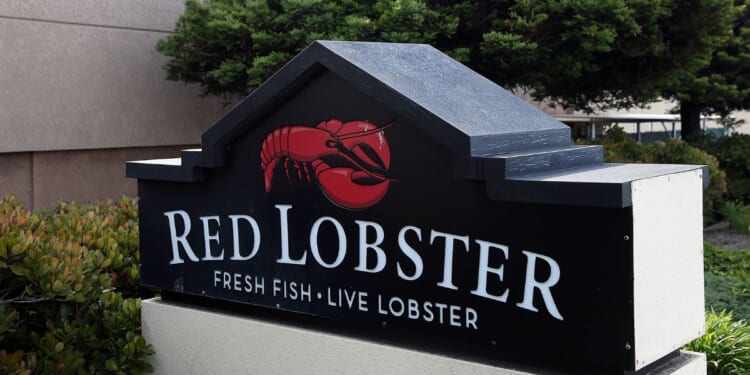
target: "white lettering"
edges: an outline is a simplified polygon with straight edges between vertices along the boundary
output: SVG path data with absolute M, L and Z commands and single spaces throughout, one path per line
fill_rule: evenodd
M 216 287 L 218 283 L 222 282 L 221 281 L 221 277 L 219 276 L 223 273 L 221 271 L 217 270 L 215 270 L 214 273 L 214 287 Z
M 185 253 L 191 261 L 198 262 L 199 258 L 196 256 L 187 240 L 187 236 L 190 232 L 191 226 L 190 218 L 187 212 L 180 210 L 175 211 L 165 212 L 164 215 L 168 218 L 170 230 L 170 235 L 172 246 L 173 257 L 169 264 L 181 264 L 185 261 L 179 256 L 179 244 L 183 246 Z M 180 216 L 182 220 L 184 228 L 182 234 L 178 235 L 175 233 L 177 232 L 175 220 L 176 215 Z
M 204 217 L 199 217 L 203 224 L 204 242 L 204 256 L 201 260 L 207 261 L 222 260 L 224 256 L 224 252 L 223 247 L 220 251 L 220 255 L 214 257 L 211 253 L 211 242 L 214 241 L 219 245 L 219 239 L 218 228 L 220 225 L 220 221 L 218 216 L 208 216 Z M 215 221 L 217 225 L 217 230 L 213 234 L 209 233 L 210 231 L 210 221 Z
M 405 237 L 408 230 L 416 234 L 418 241 L 422 241 L 422 233 L 420 228 L 413 226 L 405 226 L 399 231 L 398 238 L 399 249 L 414 263 L 415 269 L 414 273 L 410 276 L 405 273 L 402 268 L 400 262 L 397 262 L 397 273 L 400 278 L 409 281 L 413 281 L 417 279 L 422 275 L 423 269 L 423 263 L 422 259 L 415 249 L 408 244 Z
M 233 256 L 229 259 L 234 260 L 240 260 L 242 261 L 252 259 L 257 253 L 260 247 L 261 238 L 260 231 L 258 224 L 251 216 L 245 215 L 228 215 L 232 223 L 233 239 Z M 239 241 L 239 220 L 244 220 L 250 224 L 253 232 L 253 248 L 247 256 L 242 256 L 241 253 Z
M 562 316 L 559 312 L 556 306 L 551 293 L 550 288 L 557 284 L 560 278 L 560 270 L 559 266 L 555 260 L 546 256 L 527 251 L 521 251 L 527 258 L 527 266 L 523 301 L 515 306 L 532 311 L 538 312 L 538 310 L 534 305 L 533 301 L 534 297 L 534 288 L 539 289 L 542 295 L 546 308 L 552 316 L 559 320 L 563 320 Z M 550 268 L 550 274 L 547 280 L 541 283 L 535 279 L 536 259 L 541 259 L 547 263 Z
M 380 246 L 384 239 L 384 230 L 378 223 L 366 221 L 355 220 L 359 227 L 359 265 L 353 269 L 357 271 L 372 273 L 377 273 L 382 271 L 386 265 L 386 257 L 385 253 Z M 377 261 L 375 267 L 371 269 L 367 268 L 369 250 L 372 250 L 376 255 Z M 374 242 L 367 242 L 367 237 L 368 227 L 375 229 L 376 237 Z
M 281 247 L 281 258 L 277 260 L 277 263 L 301 265 L 306 265 L 306 253 L 305 251 L 300 259 L 291 259 L 289 252 L 289 236 L 288 211 L 293 207 L 290 205 L 274 205 L 279 210 L 280 214 Z
M 431 236 L 430 243 L 433 244 L 435 239 L 439 237 L 445 238 L 444 256 L 443 275 L 443 280 L 436 285 L 450 289 L 457 290 L 458 288 L 452 283 L 453 258 L 454 242 L 457 240 L 463 243 L 467 252 L 469 251 L 469 236 L 462 236 L 431 230 Z
M 398 317 L 402 316 L 404 312 L 404 308 L 405 308 L 403 300 L 398 297 L 395 297 L 395 296 L 390 299 L 388 307 L 391 314 L 392 315 Z M 395 305 L 396 307 L 393 306 Z
M 407 301 L 408 311 L 408 315 L 407 315 L 409 319 L 418 319 L 420 315 L 419 310 L 419 304 L 417 301 L 412 299 L 408 299 Z
M 255 280 L 254 285 L 256 292 L 256 293 L 260 294 L 264 294 L 264 281 L 265 279 L 261 277 L 260 279 L 257 277 L 255 277 L 254 282 Z
M 223 288 L 226 289 L 230 289 L 231 275 L 230 273 L 226 272 L 224 272 L 223 275 Z
M 316 261 L 322 266 L 326 268 L 334 268 L 340 265 L 343 261 L 346 254 L 346 236 L 342 226 L 335 218 L 324 216 L 315 221 L 311 229 L 309 238 L 311 251 Z M 320 227 L 323 222 L 329 222 L 333 224 L 337 232 L 339 245 L 336 259 L 331 263 L 326 263 L 321 257 L 318 245 L 318 234 Z
M 502 251 L 506 259 L 508 259 L 508 247 L 504 245 L 494 243 L 480 240 L 475 240 L 476 243 L 480 245 L 480 254 L 477 286 L 475 290 L 471 291 L 472 294 L 506 303 L 509 292 L 507 287 L 502 295 L 494 295 L 487 292 L 487 277 L 489 273 L 496 274 L 501 282 L 503 281 L 504 265 L 502 265 L 496 268 L 489 267 L 489 252 L 490 248 L 498 249 Z
M 478 316 L 477 312 L 473 308 L 467 307 L 466 310 L 466 327 L 471 327 L 476 330 L 477 329 L 478 329 L 476 324 L 477 322 Z

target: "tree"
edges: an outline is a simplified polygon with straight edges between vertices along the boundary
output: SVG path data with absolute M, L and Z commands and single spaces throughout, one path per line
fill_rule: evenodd
M 750 108 L 750 7 L 747 0 L 735 1 L 732 17 L 733 23 L 728 29 L 730 33 L 719 41 L 715 47 L 709 64 L 694 74 L 689 74 L 682 77 L 672 86 L 663 91 L 662 96 L 679 101 L 683 136 L 688 137 L 698 134 L 701 128 L 700 123 L 701 114 L 719 114 L 723 121 L 727 121 L 731 112 L 736 110 Z
M 748 12 L 743 0 L 677 0 L 485 0 L 481 1 L 415 0 L 328 1 L 320 0 L 188 0 L 175 32 L 158 42 L 157 49 L 170 58 L 165 65 L 168 79 L 201 83 L 205 94 L 246 94 L 266 79 L 289 59 L 312 41 L 318 39 L 412 42 L 432 44 L 505 87 L 528 89 L 538 99 L 547 98 L 566 107 L 588 111 L 609 107 L 624 108 L 647 104 L 661 96 L 682 102 L 684 133 L 689 134 L 701 112 L 725 114 L 734 109 L 747 107 L 748 85 Z
M 627 0 L 585 1 L 567 1 L 545 0 L 541 1 L 517 1 L 509 10 L 507 17 L 495 20 L 492 31 L 485 33 L 480 47 L 484 64 L 494 70 L 484 69 L 494 80 L 529 88 L 536 98 L 548 97 L 564 106 L 587 111 L 608 107 L 625 108 L 647 104 L 662 96 L 685 100 L 697 95 L 686 95 L 685 87 L 697 87 L 689 93 L 697 93 L 704 75 L 719 74 L 709 65 L 729 39 L 735 11 L 731 0 L 631 1 Z M 684 113 L 683 119 L 688 122 L 690 117 Z M 686 104 L 682 109 L 691 109 Z
M 178 21 L 175 32 L 157 42 L 157 50 L 170 58 L 164 65 L 168 79 L 201 83 L 205 94 L 246 94 L 261 83 L 312 41 L 320 39 L 408 42 L 436 44 L 439 38 L 450 38 L 458 24 L 458 17 L 429 8 L 424 2 L 416 0 L 386 0 L 368 1 L 346 0 L 331 1 L 323 0 L 211 0 L 205 1 L 187 0 L 185 11 Z

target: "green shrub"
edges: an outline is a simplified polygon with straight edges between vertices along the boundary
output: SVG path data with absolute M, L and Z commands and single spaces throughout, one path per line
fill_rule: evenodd
M 22 209 L 18 200 L 8 197 L 0 201 L 0 373 L 25 374 L 88 374 L 104 372 L 124 374 L 136 374 L 150 371 L 150 366 L 144 359 L 153 352 L 140 335 L 140 302 L 137 283 L 139 270 L 137 206 L 135 200 L 124 198 L 117 202 L 106 202 L 90 206 L 62 203 L 52 210 L 32 212 Z
M 728 223 L 735 231 L 746 234 L 750 234 L 750 206 L 731 202 L 726 202 L 721 211 Z
M 620 127 L 614 126 L 607 131 L 606 136 L 593 142 L 585 140 L 578 142 L 600 144 L 604 146 L 604 160 L 611 163 L 661 163 L 707 165 L 709 170 L 709 186 L 704 192 L 704 222 L 708 224 L 718 219 L 719 215 L 718 209 L 723 205 L 723 196 L 726 191 L 726 175 L 720 168 L 716 158 L 697 148 L 681 140 L 670 139 L 665 142 L 657 142 L 646 145 L 637 142 Z
M 716 157 L 719 163 L 720 168 L 725 171 L 727 178 L 727 200 L 732 201 L 739 201 L 750 205 L 750 135 L 746 134 L 734 134 L 728 137 L 722 137 L 716 138 L 705 133 L 704 135 L 690 139 L 689 142 L 699 148 Z
M 687 345 L 685 349 L 693 351 L 706 353 L 708 364 L 708 375 L 747 375 L 750 371 L 750 328 L 745 321 L 734 321 L 731 312 L 722 311 L 718 314 L 712 311 L 707 314 L 706 320 L 706 334 Z

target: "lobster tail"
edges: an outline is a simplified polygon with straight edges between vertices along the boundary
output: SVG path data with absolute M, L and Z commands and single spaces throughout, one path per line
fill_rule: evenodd
M 266 136 L 262 143 L 260 155 L 261 167 L 264 172 L 264 184 L 266 193 L 270 191 L 275 168 L 280 160 L 284 161 L 291 160 L 299 168 L 300 163 L 304 164 L 320 158 L 338 152 L 327 144 L 334 140 L 332 135 L 328 130 L 301 126 L 289 126 L 275 129 Z M 287 177 L 291 176 L 287 168 Z
M 268 193 L 271 189 L 272 185 L 273 171 L 277 163 L 278 159 L 273 159 L 268 163 L 266 168 L 264 168 L 264 178 L 265 192 Z

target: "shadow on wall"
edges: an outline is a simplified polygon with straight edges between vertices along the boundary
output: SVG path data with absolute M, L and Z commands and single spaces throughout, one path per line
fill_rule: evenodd
M 94 202 L 101 199 L 114 198 L 124 195 L 133 197 L 137 196 L 137 181 L 125 177 L 125 162 L 129 160 L 168 158 L 178 155 L 181 150 L 191 146 L 166 146 L 164 147 L 132 148 L 112 149 L 14 153 L 0 154 L 0 195 L 12 194 L 21 200 L 27 209 L 51 207 L 59 200 L 86 202 Z

